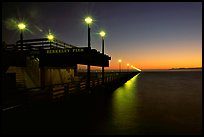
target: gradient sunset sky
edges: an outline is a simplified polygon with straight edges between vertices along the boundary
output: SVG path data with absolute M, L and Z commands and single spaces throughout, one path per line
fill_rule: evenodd
M 49 31 L 53 33 L 58 39 L 70 44 L 80 47 L 87 47 L 87 26 L 83 19 L 87 16 L 91 16 L 94 21 L 91 25 L 91 47 L 100 51 L 101 51 L 101 39 L 98 34 L 103 29 L 107 34 L 105 38 L 105 53 L 111 56 L 110 67 L 105 69 L 118 69 L 118 59 L 122 59 L 122 68 L 127 69 L 127 63 L 141 69 L 164 69 L 190 67 L 202 67 L 202 2 L 116 2 L 46 2 L 34 3 L 29 2 L 17 3 L 2 3 L 2 40 L 10 44 L 15 43 L 19 38 L 19 33 L 16 26 L 17 23 L 22 20 L 28 25 L 28 29 L 24 33 L 24 38 L 26 39 L 47 37 L 46 36 Z

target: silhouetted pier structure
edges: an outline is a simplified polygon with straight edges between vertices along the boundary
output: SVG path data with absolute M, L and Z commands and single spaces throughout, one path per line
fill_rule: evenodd
M 39 59 L 39 67 L 49 66 L 50 67 L 62 67 L 73 66 L 77 64 L 82 64 L 86 65 L 89 63 L 88 60 L 89 58 L 91 66 L 101 66 L 103 65 L 106 67 L 110 66 L 108 61 L 112 58 L 107 55 L 104 55 L 98 51 L 97 50 L 86 47 L 78 47 L 68 44 L 65 43 L 59 40 L 54 39 L 56 40 L 51 41 L 46 38 L 41 38 L 43 39 L 37 39 L 23 40 L 23 45 L 21 45 L 20 41 L 17 41 L 16 44 L 11 45 L 7 45 L 3 52 L 3 57 L 6 61 L 3 60 L 5 70 L 8 66 L 14 65 L 20 67 L 26 67 L 26 57 L 31 56 L 32 56 Z M 103 63 L 103 58 L 104 60 L 104 65 Z
M 4 87 L 5 92 L 12 84 L 14 88 L 9 90 L 14 90 L 15 88 L 28 100 L 37 100 L 41 99 L 46 100 L 61 98 L 69 94 L 80 92 L 90 92 L 98 87 L 102 86 L 103 81 L 101 77 L 91 77 L 90 81 L 87 81 L 87 79 L 80 79 L 78 75 L 77 68 L 77 64 L 81 64 L 86 65 L 90 64 L 91 66 L 108 67 L 109 65 L 109 60 L 112 58 L 107 55 L 104 55 L 97 50 L 86 47 L 77 47 L 63 42 L 59 40 L 55 39 L 51 41 L 46 38 L 39 39 L 35 39 L 23 40 L 23 42 L 19 41 L 12 45 L 6 45 L 3 49 L 3 79 L 5 84 Z M 138 73 L 139 72 L 129 72 L 119 73 L 115 72 L 111 73 L 106 72 L 104 78 L 104 83 L 103 87 L 111 83 L 116 85 L 121 81 L 125 82 L 126 81 Z M 73 80 L 67 81 L 68 78 Z M 58 76 L 60 79 L 56 80 Z

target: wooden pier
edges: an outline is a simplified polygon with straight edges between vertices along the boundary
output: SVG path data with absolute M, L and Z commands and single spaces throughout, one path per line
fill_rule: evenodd
M 109 60 L 111 60 L 110 56 L 101 53 L 95 49 L 93 49 L 86 47 L 78 47 L 68 44 L 56 39 L 52 41 L 46 38 L 41 38 L 39 39 L 30 39 L 21 41 L 17 41 L 16 44 L 5 45 L 3 49 L 3 83 L 4 81 L 3 90 L 3 106 L 7 107 L 14 105 L 31 103 L 40 102 L 47 102 L 64 99 L 68 96 L 72 94 L 88 94 L 99 91 L 99 89 L 103 89 L 104 91 L 112 87 L 116 88 L 117 87 L 138 73 L 140 71 L 128 72 L 107 72 L 103 73 L 104 77 L 103 78 L 101 72 L 91 72 L 91 76 L 88 71 L 83 73 L 79 72 L 78 73 L 77 64 L 94 66 L 101 67 L 109 67 Z
M 25 89 L 22 93 L 23 98 L 26 103 L 32 103 L 40 101 L 44 102 L 49 101 L 63 100 L 63 99 L 72 94 L 91 94 L 97 92 L 112 92 L 110 91 L 102 91 L 98 89 L 100 89 L 107 90 L 112 88 L 113 89 L 117 88 L 128 80 L 135 76 L 135 75 L 139 73 L 140 72 L 124 72 L 120 73 L 116 72 L 107 72 L 109 73 L 105 73 L 104 85 L 103 83 L 102 85 L 102 78 L 92 78 L 90 82 L 90 87 L 92 88 L 88 88 L 86 79 L 78 80 L 79 81 L 74 81 L 67 83 L 57 84 L 46 86 L 43 89 L 42 87 L 30 88 Z

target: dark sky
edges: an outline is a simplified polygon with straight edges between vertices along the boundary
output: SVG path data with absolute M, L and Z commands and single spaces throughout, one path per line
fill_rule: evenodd
M 23 3 L 3 3 L 2 14 L 2 39 L 8 43 L 15 43 L 19 38 L 19 33 L 16 24 L 22 20 L 28 25 L 27 29 L 24 33 L 24 37 L 25 39 L 46 37 L 47 34 L 50 30 L 58 39 L 67 43 L 81 47 L 87 46 L 87 26 L 84 21 L 85 16 L 90 16 L 94 19 L 94 23 L 91 26 L 91 47 L 101 51 L 101 39 L 97 33 L 101 30 L 106 31 L 107 35 L 105 38 L 105 52 L 112 57 L 110 68 L 117 68 L 118 64 L 117 60 L 122 58 L 123 66 L 124 68 L 127 62 L 141 69 L 181 67 L 202 67 L 202 2 L 177 2 L 173 3 L 167 2 L 162 3 L 154 2 L 101 2 L 40 2 L 37 3 L 25 2 Z

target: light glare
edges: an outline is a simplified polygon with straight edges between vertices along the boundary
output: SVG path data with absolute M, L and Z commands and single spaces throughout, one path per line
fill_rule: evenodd
M 131 66 L 132 68 L 137 70 L 140 71 L 141 71 L 141 70 L 133 66 Z
M 50 40 L 53 40 L 54 38 L 55 37 L 51 34 L 50 34 L 46 37 Z
M 106 33 L 103 31 L 100 32 L 101 37 L 104 37 Z
M 86 19 L 85 17 L 85 22 L 88 24 L 92 23 L 92 18 L 91 17 L 87 17 Z
M 21 30 L 25 29 L 26 25 L 23 23 L 19 23 L 18 26 L 19 29 Z

